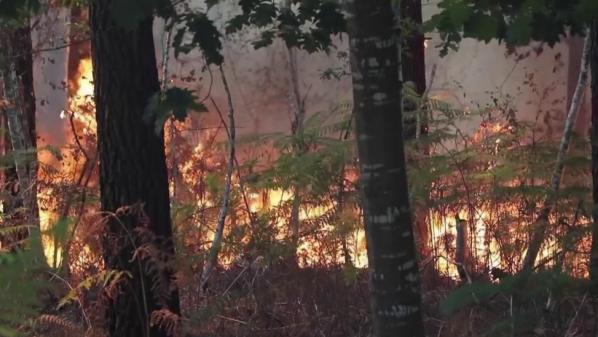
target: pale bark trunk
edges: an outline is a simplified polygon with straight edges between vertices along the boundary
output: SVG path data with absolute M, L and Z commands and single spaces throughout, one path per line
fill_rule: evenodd
M 414 241 L 405 164 L 399 73 L 400 67 L 393 21 L 393 13 L 390 0 L 355 0 L 348 3 L 351 12 L 350 33 L 350 43 L 354 104 L 361 175 L 361 182 L 369 262 L 373 328 L 375 337 L 424 336 L 421 308 L 420 279 Z
M 37 158 L 31 158 L 31 153 L 35 154 L 35 150 L 23 124 L 24 112 L 19 107 L 21 100 L 19 96 L 20 83 L 14 66 L 12 66 L 7 77 L 3 78 L 5 86 L 4 91 L 9 101 L 15 102 L 15 105 L 11 104 L 6 108 L 7 122 L 13 151 L 16 153 L 15 158 L 15 167 L 19 181 L 21 197 L 26 211 L 26 215 L 25 219 L 26 223 L 34 226 L 39 227 L 39 219 L 37 219 Z
M 222 66 L 220 66 L 220 73 L 225 90 L 227 95 L 229 108 L 228 113 L 228 126 L 226 127 L 228 131 L 228 143 L 229 149 L 224 189 L 214 237 L 201 277 L 201 289 L 204 289 L 207 282 L 217 262 L 222 243 L 226 218 L 229 210 L 230 199 L 232 184 L 232 176 L 235 165 L 235 144 L 236 136 L 234 110 L 231 92 Z
M 36 148 L 35 117 L 35 97 L 33 92 L 32 63 L 30 31 L 29 26 L 13 28 L 5 26 L 0 28 L 1 72 L 2 91 L 4 103 L 0 105 L 6 118 L 6 123 L 8 130 L 8 138 L 14 157 L 14 172 L 18 181 L 17 196 L 18 202 L 14 203 L 23 207 L 24 211 L 18 214 L 29 229 L 29 235 L 33 229 L 39 235 L 39 222 L 37 198 L 37 172 L 38 168 Z
M 588 32 L 584 44 L 584 50 L 582 56 L 581 68 L 578 81 L 567 117 L 553 173 L 551 177 L 551 195 L 547 197 L 545 204 L 538 218 L 532 225 L 532 233 L 527 252 L 525 256 L 522 268 L 525 271 L 532 271 L 534 267 L 536 260 L 546 236 L 546 232 L 549 225 L 549 216 L 556 203 L 563 173 L 565 160 L 568 153 L 573 130 L 588 81 L 590 50 L 591 45 L 590 40 L 590 35 Z

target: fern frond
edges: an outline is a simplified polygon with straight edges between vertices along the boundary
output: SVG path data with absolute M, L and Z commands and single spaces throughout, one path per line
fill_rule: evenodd
M 181 317 L 167 309 L 162 309 L 160 310 L 156 310 L 151 313 L 150 323 L 151 327 L 156 326 L 166 331 L 167 335 L 171 336 L 175 336 L 180 330 Z
M 36 318 L 36 323 L 43 326 L 55 328 L 58 328 L 66 332 L 80 332 L 84 330 L 81 326 L 65 318 L 56 315 L 44 314 Z

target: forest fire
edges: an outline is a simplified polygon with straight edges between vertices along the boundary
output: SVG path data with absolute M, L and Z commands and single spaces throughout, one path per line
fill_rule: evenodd
M 593 0 L 509 1 L 509 6 L 495 6 L 487 1 L 443 0 L 424 5 L 422 0 L 378 1 L 224 1 L 143 2 L 131 1 L 0 1 L 0 118 L 3 185 L 0 197 L 0 336 L 215 336 L 228 337 L 467 336 L 574 337 L 598 336 L 596 323 L 598 284 L 598 208 L 598 130 L 594 116 L 598 115 L 598 9 Z
M 495 209 L 488 209 L 486 205 L 481 204 L 474 208 L 473 216 L 465 209 L 458 210 L 451 206 L 449 213 L 431 209 L 426 217 L 430 235 L 426 244 L 434 256 L 435 266 L 438 272 L 455 279 L 459 278 L 459 264 L 466 264 L 478 273 L 486 273 L 495 268 L 514 268 L 504 261 L 511 257 L 501 254 L 501 244 L 489 229 L 498 221 Z M 224 168 L 220 155 L 214 148 L 219 137 L 217 131 L 204 131 L 195 146 L 181 136 L 191 124 L 177 124 L 176 129 L 166 128 L 167 148 L 176 153 L 174 164 L 183 179 L 177 183 L 175 178 L 171 179 L 170 187 L 173 197 L 182 198 L 179 203 L 189 198 L 197 200 L 195 205 L 199 211 L 218 208 L 219 191 L 210 191 L 210 186 L 200 183 L 207 171 L 217 177 Z M 64 183 L 74 183 L 75 178 L 85 166 L 81 164 L 81 147 L 86 148 L 95 144 L 95 118 L 93 108 L 93 84 L 91 59 L 80 60 L 76 77 L 73 81 L 74 92 L 70 99 L 69 109 L 60 114 L 73 135 L 71 147 L 67 148 L 61 168 L 64 172 Z M 271 213 L 276 214 L 273 224 L 277 229 L 279 240 L 284 240 L 288 234 L 288 212 L 282 210 L 289 207 L 294 198 L 292 191 L 275 188 L 245 191 L 250 211 L 255 214 Z M 306 237 L 300 240 L 296 253 L 301 258 L 299 262 L 303 267 L 321 264 L 337 264 L 343 262 L 343 254 L 323 245 L 319 237 L 329 237 L 339 230 L 330 223 L 324 223 L 319 227 L 306 230 Z M 353 265 L 359 268 L 367 267 L 365 235 L 360 222 L 359 210 L 344 210 L 352 215 L 340 215 L 358 223 L 352 231 L 342 234 Z M 507 142 L 500 140 L 513 131 L 513 127 L 501 122 L 487 122 L 471 138 L 472 144 L 481 144 L 494 154 L 498 153 Z M 334 200 L 312 206 L 308 200 L 299 209 L 299 221 L 309 223 L 334 212 L 336 205 Z M 46 201 L 40 213 L 43 225 L 47 229 L 58 220 L 60 204 L 57 199 L 52 197 L 54 192 L 48 189 L 40 191 L 40 198 Z M 226 221 L 226 233 L 230 233 L 239 222 L 250 222 L 246 210 L 229 210 L 236 215 Z M 210 243 L 214 235 L 214 218 L 210 216 L 202 234 Z M 54 244 L 47 239 L 46 244 L 46 253 L 51 260 L 54 255 Z M 458 221 L 463 222 L 462 234 L 466 244 L 462 247 L 458 247 L 459 236 Z M 501 212 L 502 216 L 519 212 L 516 207 L 507 205 Z M 356 182 L 358 178 L 354 170 L 346 170 L 347 181 Z M 234 256 L 222 256 L 220 264 L 229 265 L 234 261 Z M 233 176 L 234 189 L 241 192 L 239 177 Z M 541 259 L 550 256 L 549 244 L 541 251 Z M 458 261 L 458 249 L 464 249 L 465 260 Z M 468 203 L 464 199 L 455 201 L 454 205 Z M 492 168 L 496 164 L 490 159 L 487 167 Z M 171 143 L 177 137 L 175 148 Z M 456 182 L 450 182 L 458 185 L 460 180 L 456 177 Z M 201 222 L 198 217 L 194 217 L 195 221 Z M 525 223 L 516 226 L 530 226 Z
M 507 217 L 515 217 L 519 211 L 516 205 L 502 205 L 500 210 L 493 206 L 482 203 L 463 208 L 459 206 L 472 202 L 465 194 L 445 210 L 429 210 L 425 218 L 429 233 L 428 239 L 420 249 L 431 251 L 438 272 L 454 279 L 459 279 L 459 265 L 467 265 L 470 272 L 486 274 L 495 268 L 513 270 L 519 265 L 519 261 L 511 261 L 512 255 L 504 255 L 506 239 L 496 236 L 496 226 Z M 168 155 L 177 167 L 171 180 L 170 189 L 174 201 L 196 200 L 196 207 L 199 213 L 210 212 L 215 215 L 219 199 L 218 190 L 211 189 L 210 182 L 204 183 L 206 172 L 219 178 L 224 166 L 215 145 L 220 138 L 217 131 L 204 131 L 196 142 L 180 137 L 191 124 L 180 123 L 174 128 L 166 128 L 167 148 L 175 152 L 175 156 Z M 87 148 L 95 145 L 96 127 L 93 105 L 93 70 L 90 58 L 80 59 L 76 76 L 72 81 L 73 93 L 70 99 L 69 109 L 60 114 L 73 136 L 70 147 L 65 148 L 61 168 L 62 183 L 73 184 L 84 168 L 82 151 L 94 151 Z M 360 219 L 359 209 L 344 209 L 338 218 L 342 221 L 357 222 L 348 233 L 325 221 L 318 227 L 303 230 L 305 237 L 300 240 L 296 253 L 302 267 L 323 264 L 338 264 L 344 261 L 343 253 L 323 242 L 343 231 L 342 238 L 352 265 L 358 268 L 368 267 L 365 236 Z M 249 211 L 255 214 L 273 214 L 278 240 L 285 240 L 289 234 L 288 208 L 294 199 L 292 191 L 275 188 L 252 189 L 244 192 L 238 176 L 234 176 L 232 183 L 235 191 L 246 193 Z M 513 126 L 503 122 L 492 121 L 482 123 L 481 128 L 470 137 L 471 146 L 480 146 L 493 155 L 517 146 L 509 143 L 509 136 L 514 130 Z M 55 189 L 40 189 L 39 199 L 45 201 L 39 211 L 43 227 L 46 231 L 59 219 L 62 205 L 55 197 Z M 320 221 L 336 212 L 337 203 L 332 199 L 318 205 L 311 205 L 310 200 L 305 200 L 299 211 L 299 221 L 306 224 Z M 239 205 L 240 209 L 231 209 L 228 213 L 235 214 L 226 221 L 226 233 L 233 231 L 239 222 L 250 222 L 245 206 Z M 213 241 L 215 218 L 210 215 L 205 226 L 201 225 L 203 216 L 193 218 L 203 230 L 202 236 L 209 242 Z M 546 259 L 554 254 L 555 238 L 550 238 L 540 253 L 539 259 Z M 44 240 L 49 261 L 60 255 L 60 249 L 55 250 L 55 244 L 49 237 Z M 529 227 L 529 219 L 513 224 L 510 235 L 520 235 L 517 228 Z M 355 170 L 346 170 L 346 180 L 354 184 L 358 177 Z M 235 261 L 235 256 L 221 256 L 220 263 L 225 266 Z M 489 157 L 484 164 L 491 170 L 499 163 Z M 453 181 L 443 182 L 458 186 L 463 178 L 455 176 Z M 177 182 L 176 174 L 180 174 L 182 179 Z
M 69 98 L 68 109 L 60 112 L 60 117 L 64 122 L 64 132 L 71 135 L 68 139 L 68 143 L 60 149 L 60 160 L 56 161 L 54 157 L 41 151 L 39 160 L 47 169 L 40 170 L 38 179 L 42 182 L 38 193 L 40 224 L 42 231 L 49 234 L 43 236 L 44 249 L 49 265 L 55 266 L 61 262 L 62 246 L 63 242 L 56 241 L 56 236 L 61 234 L 56 231 L 67 231 L 70 223 L 68 212 L 71 207 L 73 196 L 60 197 L 61 189 L 76 185 L 89 168 L 85 161 L 90 159 L 87 153 L 94 151 L 96 127 L 93 93 L 94 89 L 92 64 L 90 58 L 85 58 L 80 60 L 70 86 L 72 94 Z M 42 183 L 48 181 L 52 184 Z
M 72 117 L 82 126 L 80 130 L 76 130 L 85 134 L 91 134 L 95 135 L 96 131 L 96 123 L 93 105 L 94 88 L 93 81 L 93 71 L 92 62 L 90 58 L 81 59 L 78 66 L 77 77 L 74 79 L 76 91 L 70 98 L 70 108 L 68 112 L 61 112 L 61 118 L 64 119 Z

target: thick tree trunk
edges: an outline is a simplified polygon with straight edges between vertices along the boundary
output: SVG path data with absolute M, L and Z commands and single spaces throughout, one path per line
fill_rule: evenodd
M 420 280 L 412 227 L 405 166 L 399 73 L 400 69 L 393 27 L 393 14 L 390 0 L 355 0 L 349 3 L 352 21 L 350 27 L 354 103 L 363 195 L 364 217 L 367 236 L 374 337 L 416 336 L 424 336 L 421 312 Z
M 7 133 L 4 136 L 5 152 L 11 151 L 14 155 L 14 166 L 10 167 L 4 171 L 5 184 L 13 198 L 11 203 L 5 203 L 4 212 L 10 218 L 18 218 L 31 228 L 39 228 L 39 221 L 37 199 L 37 170 L 35 118 L 35 98 L 33 88 L 33 74 L 32 45 L 29 24 L 22 27 L 0 27 L 0 61 L 2 84 L 2 98 L 5 104 L 0 104 Z M 21 241 L 27 237 L 27 230 L 22 230 L 9 240 L 13 242 Z M 24 211 L 18 211 L 22 207 Z
M 592 240 L 590 266 L 590 278 L 592 282 L 592 286 L 594 293 L 598 295 L 598 20 L 594 20 L 591 29 L 591 42 L 592 44 L 590 56 L 591 78 L 592 78 L 591 89 L 591 111 L 592 121 L 591 132 L 592 166 L 593 194 L 593 215 Z
M 156 135 L 153 123 L 144 122 L 144 111 L 150 97 L 160 91 L 152 31 L 152 18 L 148 17 L 131 29 L 125 29 L 115 24 L 111 10 L 114 0 L 91 0 L 90 6 L 91 44 L 94 74 L 98 147 L 100 162 L 101 209 L 109 214 L 106 218 L 108 233 L 104 239 L 105 263 L 107 268 L 129 271 L 132 277 L 122 281 L 120 294 L 112 302 L 107 311 L 108 335 L 114 337 L 160 337 L 169 335 L 166 327 L 151 324 L 151 314 L 158 310 L 168 310 L 174 313 L 179 313 L 178 293 L 173 283 L 170 259 L 174 256 L 167 175 L 163 136 Z

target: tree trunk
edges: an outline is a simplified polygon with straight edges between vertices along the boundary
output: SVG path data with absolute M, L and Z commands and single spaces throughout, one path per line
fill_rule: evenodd
M 401 63 L 402 71 L 402 76 L 403 82 L 412 82 L 418 95 L 423 95 L 426 89 L 425 56 L 424 36 L 421 32 L 422 18 L 422 9 L 421 0 L 403 0 L 401 3 L 401 19 L 417 30 L 407 32 L 410 33 L 404 37 L 405 41 L 404 45 L 406 48 L 402 49 Z M 415 137 L 415 125 L 406 125 L 405 136 L 407 139 Z M 425 130 L 424 125 L 420 124 L 421 131 Z
M 390 0 L 354 0 L 349 3 L 353 21 L 350 25 L 351 60 L 356 127 L 361 171 L 361 184 L 363 192 L 364 217 L 367 237 L 374 336 L 379 337 L 414 336 L 424 336 L 421 312 L 420 282 L 412 227 L 405 165 L 399 72 L 400 68 L 393 29 L 393 14 Z
M 468 224 L 466 220 L 462 220 L 457 215 L 455 218 L 456 234 L 455 257 L 455 261 L 457 265 L 457 270 L 460 278 L 462 282 L 468 282 L 471 280 L 470 275 L 469 265 L 468 242 Z
M 593 215 L 592 240 L 590 266 L 589 265 L 591 283 L 594 293 L 598 295 L 598 20 L 594 20 L 591 29 L 591 45 L 592 43 L 590 58 L 591 76 L 592 80 L 591 87 L 591 111 L 592 121 L 591 132 L 592 166 L 593 194 Z
M 121 281 L 121 291 L 107 309 L 108 335 L 114 337 L 160 337 L 168 335 L 167 327 L 151 324 L 151 314 L 158 310 L 168 310 L 176 314 L 180 311 L 177 291 L 172 279 L 171 259 L 174 254 L 168 187 L 163 135 L 156 135 L 153 123 L 144 122 L 144 112 L 149 98 L 160 91 L 152 31 L 152 17 L 147 17 L 132 28 L 126 29 L 114 22 L 111 10 L 114 0 L 91 0 L 90 7 L 91 44 L 94 74 L 98 146 L 100 166 L 101 209 L 108 214 L 106 220 L 108 233 L 104 239 L 104 256 L 106 268 L 129 271 L 131 277 Z
M 405 25 L 411 27 L 411 30 L 403 34 L 404 43 L 401 45 L 406 48 L 399 49 L 401 53 L 401 58 L 402 78 L 403 83 L 410 82 L 414 87 L 415 92 L 422 97 L 426 92 L 426 72 L 424 36 L 422 32 L 422 4 L 421 0 L 403 0 L 400 4 L 399 16 Z M 404 123 L 405 129 L 404 136 L 406 140 L 414 139 L 427 133 L 428 123 L 421 113 L 422 106 L 409 101 L 404 103 L 404 111 L 413 113 L 411 118 L 404 118 Z M 416 205 L 413 221 L 417 246 L 422 259 L 428 257 L 431 253 L 428 247 L 429 237 L 430 234 L 426 219 L 427 210 L 422 203 L 421 205 Z M 423 153 L 428 153 L 428 149 L 421 149 Z
M 551 194 L 546 199 L 545 204 L 538 218 L 532 225 L 532 232 L 527 251 L 523 262 L 522 271 L 533 271 L 537 257 L 544 242 L 549 224 L 549 216 L 553 209 L 557 200 L 563 174 L 565 161 L 573 133 L 573 128 L 577 119 L 578 112 L 587 86 L 590 57 L 590 38 L 586 37 L 584 44 L 580 73 L 578 81 L 573 98 L 570 105 L 554 169 L 551 178 Z
M 305 120 L 306 114 L 305 99 L 301 93 L 299 81 L 299 73 L 297 55 L 297 50 L 293 47 L 287 45 L 286 47 L 289 57 L 289 70 L 291 79 L 292 95 L 296 106 L 293 112 L 293 116 L 291 128 L 292 135 L 297 143 L 293 148 L 296 156 L 304 156 L 308 150 L 304 142 Z M 290 246 L 291 250 L 288 261 L 290 266 L 294 267 L 298 267 L 299 263 L 297 253 L 300 241 L 301 223 L 300 215 L 302 200 L 302 190 L 301 185 L 297 184 L 292 187 L 293 197 L 289 223 L 290 235 Z M 286 7 L 290 7 L 289 3 Z
M 0 28 L 0 46 L 2 46 L 0 61 L 2 84 L 2 93 L 5 104 L 0 104 L 7 132 L 4 137 L 4 143 L 8 148 L 4 149 L 5 152 L 12 151 L 14 158 L 14 165 L 4 171 L 5 184 L 13 198 L 11 203 L 5 203 L 4 213 L 13 219 L 18 219 L 31 228 L 39 228 L 39 221 L 37 199 L 37 164 L 35 118 L 35 98 L 33 88 L 33 74 L 32 45 L 29 24 L 17 28 L 5 26 Z M 20 230 L 8 241 L 19 242 L 27 237 L 27 230 Z M 24 211 L 18 211 L 22 207 Z
M 223 121 L 223 125 L 227 130 L 229 151 L 228 156 L 227 166 L 221 205 L 219 210 L 218 219 L 213 241 L 201 276 L 201 285 L 200 289 L 204 289 L 209 278 L 218 261 L 218 256 L 221 249 L 224 233 L 225 221 L 229 210 L 232 188 L 232 177 L 234 169 L 236 155 L 235 151 L 236 133 L 234 106 L 230 89 L 225 73 L 222 66 L 219 67 L 221 77 L 228 101 L 228 125 Z M 231 213 L 235 213 L 233 209 Z

